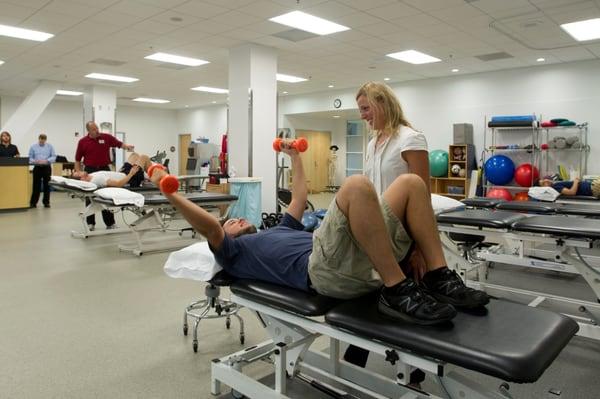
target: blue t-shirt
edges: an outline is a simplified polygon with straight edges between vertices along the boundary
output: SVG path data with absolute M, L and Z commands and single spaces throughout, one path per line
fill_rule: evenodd
M 309 290 L 308 275 L 308 265 L 309 257 L 312 251 L 312 233 L 303 231 L 304 226 L 297 220 L 290 215 L 286 213 L 279 225 L 270 229 L 253 234 L 249 234 L 234 238 L 226 234 L 220 250 L 216 251 L 211 248 L 218 263 L 223 267 L 226 272 L 235 277 L 240 278 L 260 280 L 288 286 L 307 291 Z
M 575 195 L 586 196 L 593 196 L 592 189 L 590 181 L 583 180 L 579 182 L 579 185 Z M 570 189 L 573 185 L 573 181 L 557 181 L 552 184 L 552 188 L 556 190 L 557 192 L 561 193 L 564 188 Z

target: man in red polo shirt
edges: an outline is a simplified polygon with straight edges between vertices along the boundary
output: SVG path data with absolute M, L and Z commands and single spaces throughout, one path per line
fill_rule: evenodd
M 128 151 L 132 151 L 135 146 L 122 143 L 112 135 L 104 133 L 100 133 L 97 124 L 92 121 L 86 122 L 86 129 L 88 134 L 79 140 L 75 157 L 75 172 L 81 172 L 81 162 L 83 158 L 84 172 L 91 173 L 98 171 L 110 171 L 110 147 L 122 148 Z M 102 214 L 103 220 L 108 229 L 114 228 L 115 222 L 114 213 L 103 209 Z M 92 231 L 95 227 L 95 215 L 91 215 L 87 217 L 87 223 Z M 89 200 L 85 200 L 87 205 Z

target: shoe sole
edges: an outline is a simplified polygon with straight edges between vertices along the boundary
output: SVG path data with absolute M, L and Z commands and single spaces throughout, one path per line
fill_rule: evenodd
M 434 292 L 427 290 L 428 294 L 434 297 L 438 302 L 449 304 L 458 308 L 471 310 L 479 308 L 484 306 L 489 303 L 489 297 L 487 297 L 485 301 L 480 303 L 473 304 L 467 304 L 457 301 L 450 297 L 445 296 L 445 295 Z
M 413 317 L 405 313 L 397 311 L 393 309 L 388 306 L 378 303 L 378 309 L 380 313 L 384 315 L 397 321 L 400 320 L 408 323 L 422 325 L 434 325 L 443 323 L 452 320 L 456 315 L 456 313 L 448 317 L 439 319 L 431 320 L 425 320 Z

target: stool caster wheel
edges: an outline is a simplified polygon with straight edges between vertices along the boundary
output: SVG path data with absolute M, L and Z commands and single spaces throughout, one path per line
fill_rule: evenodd
M 198 351 L 198 342 L 193 342 L 193 349 L 194 353 L 197 353 Z
M 242 399 L 247 398 L 243 394 L 237 391 L 232 389 L 231 392 L 231 396 L 236 399 Z
M 245 342 L 245 337 L 244 335 L 240 335 L 240 343 L 243 345 Z
M 187 336 L 188 334 L 188 327 L 189 326 L 185 325 L 183 327 L 183 332 L 184 336 Z

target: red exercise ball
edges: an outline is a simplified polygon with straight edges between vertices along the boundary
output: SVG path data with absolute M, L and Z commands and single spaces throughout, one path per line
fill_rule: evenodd
M 517 201 L 529 201 L 528 191 L 523 191 L 521 192 L 519 192 L 514 195 L 514 200 Z
M 533 183 L 539 179 L 539 172 L 537 168 L 529 163 L 525 163 L 520 165 L 515 169 L 514 178 L 515 182 L 521 186 L 526 187 L 530 187 Z
M 491 198 L 503 199 L 507 201 L 511 201 L 513 199 L 511 194 L 508 189 L 502 188 L 492 188 L 492 189 L 488 191 L 486 197 Z

